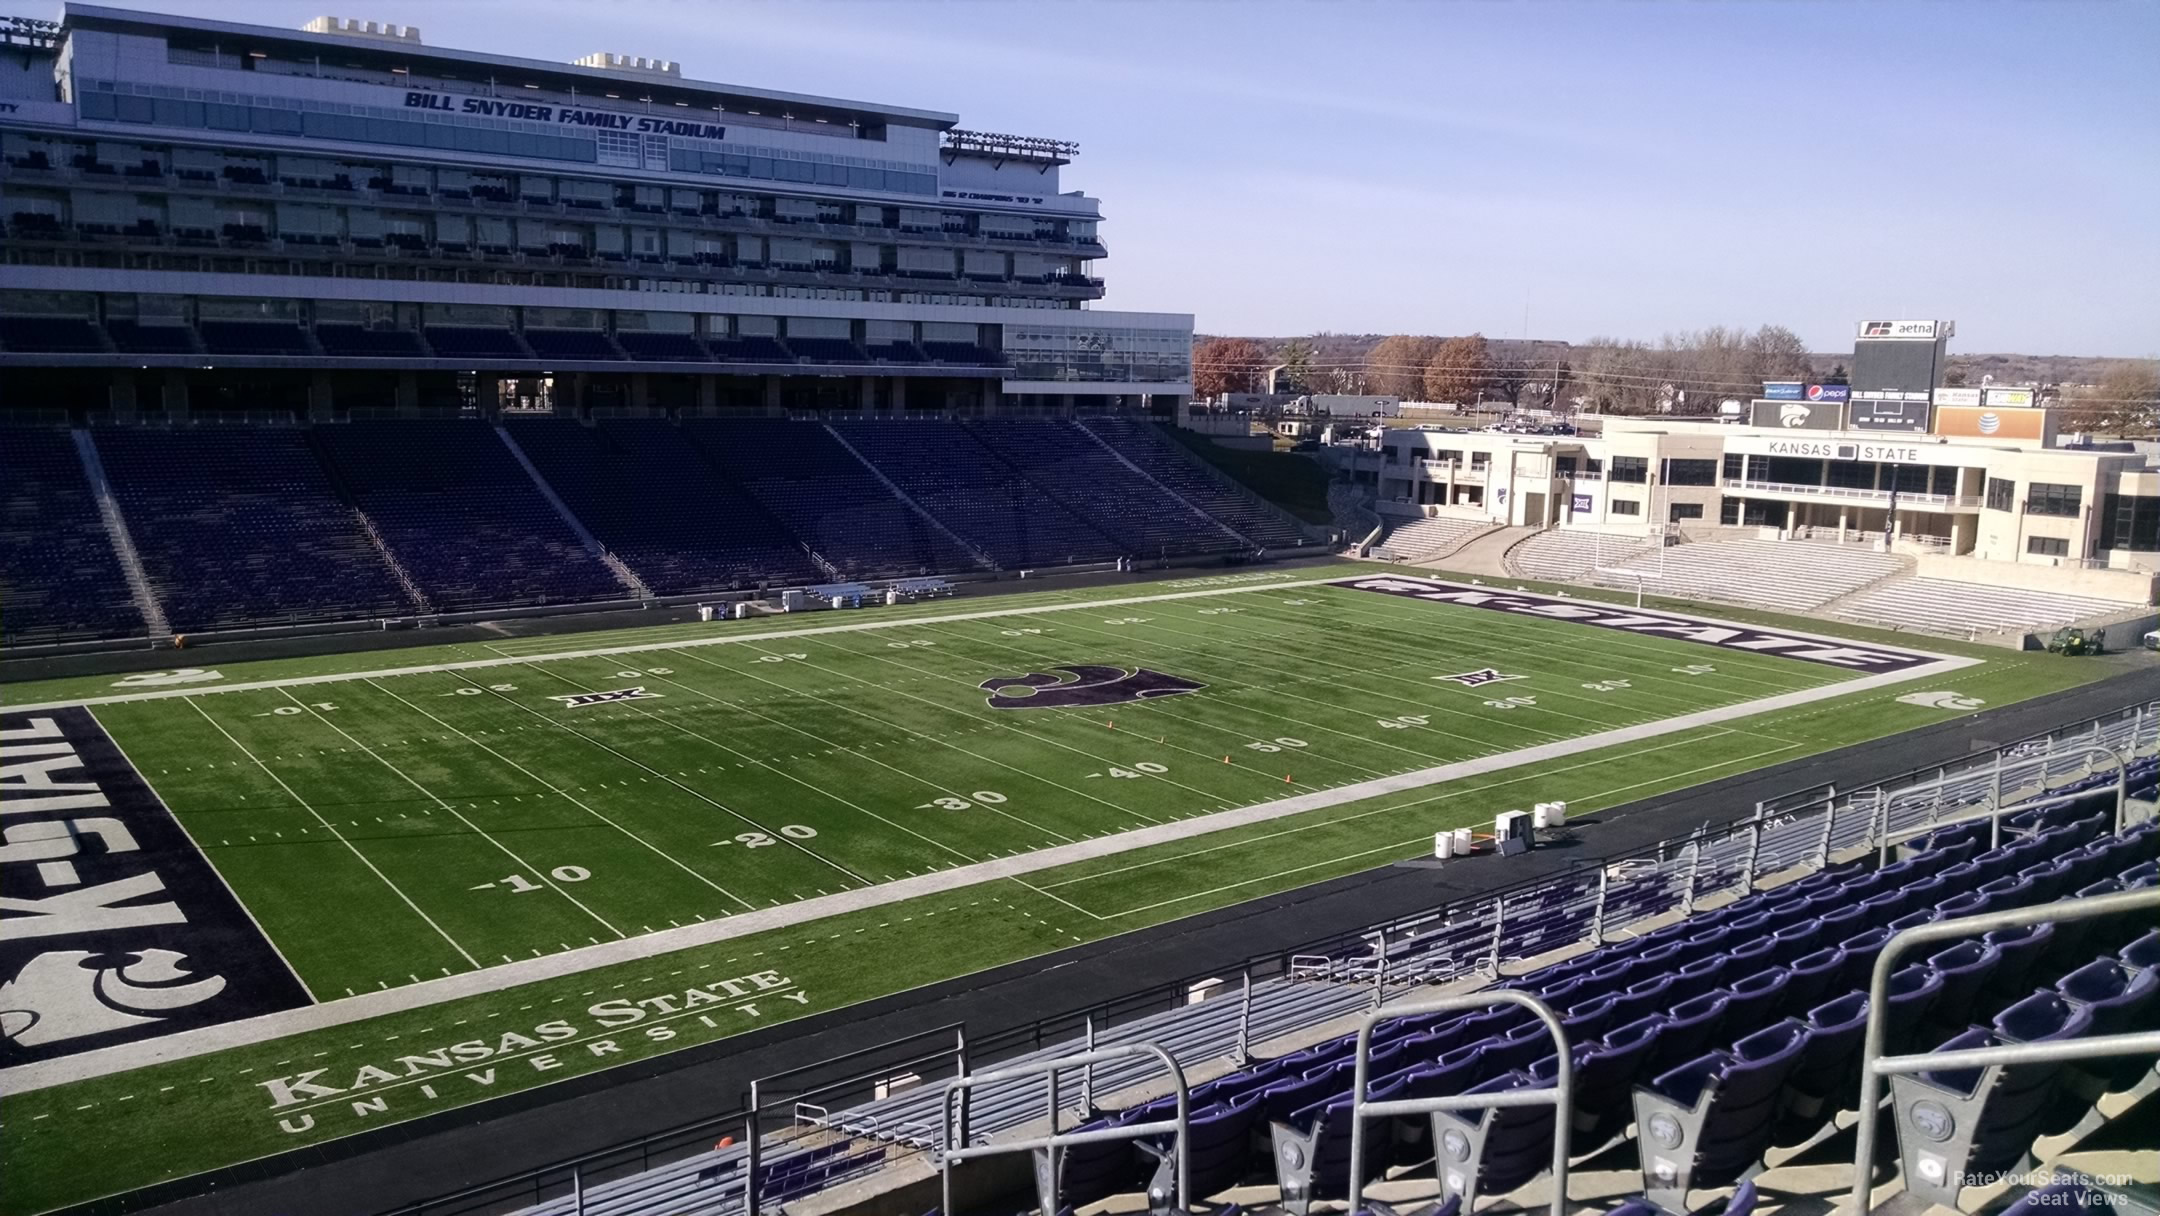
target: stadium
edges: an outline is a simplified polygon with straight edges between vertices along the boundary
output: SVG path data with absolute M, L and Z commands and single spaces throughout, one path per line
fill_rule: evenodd
M 0 26 L 0 1216 L 137 1212 L 585 1216 L 1618 1213 L 2159 1211 L 2160 690 L 2151 653 L 2160 481 L 2145 447 L 2075 438 L 2032 389 L 1945 384 L 1950 321 L 1861 321 L 1846 378 L 1764 383 L 1724 416 L 1570 414 L 1565 426 L 1385 418 L 1297 467 L 1326 485 L 1317 517 L 1250 468 L 1297 461 L 1197 390 L 1193 315 L 1104 310 L 1102 203 L 1065 183 L 1075 143 L 962 128 L 960 114 L 696 80 L 679 64 L 606 52 L 558 63 L 431 45 L 413 28 L 325 16 L 299 30 L 69 3 L 61 19 Z

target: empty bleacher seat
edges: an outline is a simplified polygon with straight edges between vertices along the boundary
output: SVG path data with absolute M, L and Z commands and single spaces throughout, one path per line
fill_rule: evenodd
M 0 348 L 13 352 L 58 353 L 87 353 L 105 350 L 105 344 L 96 323 L 83 318 L 35 316 L 0 316 Z
M 1127 418 L 1091 418 L 1082 423 L 1115 450 L 1118 454 L 1181 498 L 1263 548 L 1291 548 L 1307 543 L 1302 531 L 1286 514 L 1208 467 L 1175 440 L 1165 437 L 1155 424 Z
M 616 343 L 630 359 L 644 361 L 670 361 L 703 362 L 711 361 L 714 357 L 693 335 L 682 333 L 639 331 L 620 331 L 615 336 Z
M 0 637 L 15 645 L 93 638 L 140 636 L 147 632 L 109 538 L 72 434 L 61 428 L 0 427 Z
M 834 424 L 847 441 L 924 510 L 1005 569 L 1111 560 L 1123 554 L 1123 548 L 1004 463 L 958 421 L 848 421 Z
M 350 357 L 420 358 L 427 357 L 418 334 L 410 330 L 372 328 L 356 325 L 334 324 L 318 324 L 315 328 L 316 338 L 326 355 Z
M 992 419 L 966 424 L 981 442 L 1057 500 L 1122 545 L 1127 555 L 1146 557 L 1182 556 L 1243 550 L 1242 538 L 1122 461 L 1072 422 Z
M 1399 562 L 1415 562 L 1431 560 L 1459 548 L 1467 540 L 1493 527 L 1492 521 L 1480 519 L 1422 518 L 1411 520 L 1394 522 L 1381 542 L 1371 550 L 1371 556 L 1381 560 Z
M 196 330 L 206 351 L 213 354 L 233 355 L 304 356 L 311 353 L 307 334 L 299 325 L 288 322 L 199 320 Z
M 208 427 L 170 432 L 118 428 L 98 433 L 97 441 L 108 480 L 127 518 L 141 561 L 173 627 L 183 632 L 313 620 L 401 615 L 414 610 L 351 508 L 340 501 L 301 429 Z
M 654 591 L 667 594 L 752 587 L 766 582 L 821 582 L 823 575 L 797 538 L 704 457 L 679 428 L 664 419 L 619 419 L 588 427 L 568 418 L 512 421 L 509 432 L 555 491 L 599 541 L 636 571 Z
M 192 353 L 198 348 L 194 331 L 186 325 L 177 323 L 163 324 L 129 321 L 108 321 L 106 328 L 116 349 L 124 353 L 139 354 L 181 354 Z
M 625 591 L 548 503 L 491 426 L 477 421 L 360 422 L 320 428 L 315 433 L 332 471 L 437 609 L 445 611 L 621 599 Z
M 604 332 L 586 330 L 527 328 L 523 333 L 524 341 L 537 358 L 570 361 L 616 361 L 623 357 Z
M 516 333 L 504 328 L 461 326 L 431 326 L 422 330 L 428 345 L 439 357 L 526 360 L 533 358 Z
M 1889 583 L 1838 608 L 1837 615 L 1858 622 L 1960 637 L 2001 631 L 2024 632 L 2047 631 L 2097 616 L 2121 612 L 2135 606 L 2127 603 L 2038 590 L 1928 578 L 1910 578 Z
M 970 551 L 898 498 L 821 424 L 762 419 L 685 421 L 682 429 L 718 467 L 813 549 L 850 579 L 965 572 L 982 568 Z

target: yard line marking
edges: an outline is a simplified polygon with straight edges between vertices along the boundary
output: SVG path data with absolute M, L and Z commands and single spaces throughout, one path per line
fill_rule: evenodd
M 476 746 L 571 802 L 664 859 L 747 909 L 754 906 L 614 820 L 596 810 L 579 799 L 491 747 L 386 688 L 371 680 L 368 685 L 461 735 Z
M 1008 771 L 1107 808 L 1120 815 L 1151 824 L 1162 822 L 1156 818 L 1062 784 L 1049 778 L 939 738 L 935 736 L 877 716 L 858 706 L 834 701 L 818 694 L 794 689 L 749 671 L 736 672 L 726 668 L 719 669 L 746 676 L 792 695 L 808 697 L 889 729 L 894 729 Z M 1052 835 L 1058 834 L 1015 815 L 1009 816 Z M 699 656 L 685 654 L 688 658 L 718 668 L 718 664 Z M 849 677 L 859 683 L 865 682 L 856 677 Z M 846 651 L 850 656 L 858 652 Z
M 269 767 L 203 709 L 200 703 L 192 700 L 187 703 L 245 756 L 253 762 L 299 805 L 317 819 L 319 823 L 343 844 L 417 915 L 433 929 L 478 971 L 483 965 L 415 903 L 396 883 L 391 880 L 359 849 Z
M 379 754 L 371 747 L 332 722 L 320 712 L 300 701 L 287 690 L 280 689 L 281 694 L 357 746 L 415 789 L 457 818 L 470 829 L 522 867 L 531 869 L 541 885 L 549 887 L 596 921 L 621 937 L 628 936 L 555 882 L 545 870 L 535 866 L 461 813 L 456 808 Z
M 580 738 L 699 800 L 724 812 L 792 847 L 819 862 L 867 885 L 869 880 L 773 828 L 768 826 L 641 761 L 624 751 L 566 723 L 550 717 L 501 693 L 490 691 L 497 699 L 539 719 L 551 727 Z M 712 739 L 627 703 L 625 707 L 634 710 L 639 715 L 715 745 Z M 527 663 L 534 671 L 585 691 L 593 690 L 568 676 Z
M 1328 726 L 1320 723 L 1270 712 L 1226 697 L 1215 702 L 1241 712 L 1351 739 L 1361 744 L 1399 752 L 1421 762 L 1428 762 L 1436 758 L 1433 754 L 1403 747 L 1352 731 Z M 1119 707 L 1120 711 L 1155 710 L 1174 721 L 1246 737 L 1234 727 L 1218 727 L 1199 719 L 1175 713 L 1179 701 L 1175 698 L 1157 698 Z M 1259 692 L 1306 701 L 1340 713 L 1359 716 L 1349 708 L 1245 682 L 1223 681 L 1221 687 Z M 1383 775 L 1380 771 L 1318 753 L 1312 753 L 1317 758 L 1374 776 Z M 954 636 L 1014 650 L 1025 655 L 1027 651 L 1006 643 L 974 638 L 962 633 L 948 633 Z M 1126 636 L 1081 623 L 1080 628 L 1122 640 Z M 1434 732 L 1483 747 L 1484 742 L 1442 731 Z M 1164 648 L 1186 655 L 1198 653 L 1192 649 L 1164 644 Z M 1039 662 L 1051 656 L 1039 653 L 1030 656 L 1030 662 Z
M 320 1000 L 297 969 L 285 957 L 283 951 L 264 928 L 252 909 L 243 901 L 222 872 L 210 859 L 199 841 L 167 800 L 156 789 L 142 768 L 134 764 L 111 731 L 106 729 L 93 710 L 86 707 L 85 711 L 110 742 L 123 761 L 141 777 L 145 787 L 183 834 L 198 855 L 204 860 L 228 893 L 254 926 L 262 941 L 270 947 L 301 987 L 311 1003 Z
M 1050 891 L 1016 877 L 1012 881 L 1034 893 L 1048 898 L 1097 921 L 1109 919 Z

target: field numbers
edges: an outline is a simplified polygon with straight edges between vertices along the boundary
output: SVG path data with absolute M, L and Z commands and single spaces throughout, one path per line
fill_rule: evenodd
M 1044 634 L 1046 630 L 1039 628 L 1016 628 L 1000 630 L 1002 636 L 1013 637 L 1033 636 Z
M 319 711 L 334 711 L 339 707 L 333 702 L 320 702 L 307 707 L 294 705 L 276 707 L 269 711 L 253 715 L 258 717 L 265 716 L 296 716 L 304 713 L 310 708 Z
M 1250 742 L 1244 745 L 1249 750 L 1266 753 L 1275 753 L 1287 749 L 1300 749 L 1309 746 L 1306 741 L 1289 737 L 1278 737 L 1270 741 L 1260 741 Z
M 1135 779 L 1149 775 L 1159 775 L 1169 772 L 1167 766 L 1153 762 L 1139 762 L 1129 768 L 1115 767 L 1109 769 L 1107 775 L 1112 778 L 1121 779 Z
M 501 693 L 517 691 L 517 686 L 513 683 L 498 683 L 484 687 L 461 687 L 450 692 L 438 694 L 442 696 L 472 696 L 485 695 L 490 692 Z M 617 673 L 634 675 L 635 673 Z
M 758 661 L 768 663 L 778 663 L 793 660 L 800 661 L 808 659 L 807 653 L 787 653 L 785 654 L 771 654 L 759 656 Z
M 1601 692 L 1615 691 L 1631 687 L 1630 681 L 1623 679 L 1609 679 L 1601 681 L 1583 683 L 1581 687 L 1587 690 Z
M 472 890 L 494 889 L 500 887 L 514 894 L 527 893 L 543 889 L 541 885 L 520 874 L 511 874 L 495 881 L 476 885 Z M 591 872 L 583 866 L 565 865 L 554 868 L 548 875 L 558 882 L 572 883 L 585 881 L 591 877 Z
M 888 642 L 886 644 L 889 649 L 929 648 L 937 645 L 933 640 L 917 639 L 916 640 Z
M 1708 664 L 1691 664 L 1670 669 L 1675 673 L 1691 676 L 1698 676 L 1715 673 L 1715 667 Z
M 955 796 L 940 797 L 924 804 L 919 804 L 913 809 L 940 809 L 954 811 L 966 810 L 978 804 L 985 805 L 994 805 L 1008 802 L 1008 797 L 999 791 L 974 791 L 969 797 L 973 801 Z
M 666 676 L 674 673 L 673 668 L 663 667 L 652 667 L 642 671 L 632 669 L 619 671 L 614 674 L 618 678 L 630 679 L 648 675 L 657 676 Z
M 1152 618 L 1136 617 L 1107 618 L 1102 622 L 1107 625 L 1130 625 L 1148 623 Z
M 1310 606 L 1314 601 L 1307 599 L 1297 598 L 1295 599 L 1287 599 L 1281 602 L 1287 606 Z
M 1377 725 L 1383 729 L 1406 729 L 1425 726 L 1429 724 L 1429 717 L 1422 715 L 1401 715 L 1396 717 L 1377 719 Z
M 738 843 L 752 849 L 771 846 L 778 843 L 771 834 L 759 830 L 741 833 L 730 839 L 713 842 L 712 848 Z M 818 836 L 817 830 L 806 825 L 784 825 L 777 829 L 780 836 L 793 840 L 805 840 Z
M 1242 613 L 1245 609 L 1237 607 L 1217 607 L 1197 610 L 1199 615 L 1216 615 Z
M 1490 699 L 1483 702 L 1485 706 L 1500 710 L 1508 710 L 1520 707 L 1529 707 L 1537 705 L 1534 697 L 1526 696 L 1512 696 L 1507 698 L 1495 699 Z

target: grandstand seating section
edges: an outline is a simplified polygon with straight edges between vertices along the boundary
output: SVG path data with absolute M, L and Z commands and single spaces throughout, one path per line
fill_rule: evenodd
M 297 324 L 286 322 L 200 320 L 195 327 L 206 353 L 245 356 L 306 356 L 312 352 L 306 331 Z
M 176 631 L 205 632 L 264 625 L 623 599 L 625 584 L 578 535 L 578 524 L 658 595 L 858 579 L 1245 551 L 1248 541 L 1114 455 L 1074 422 L 1033 420 L 839 422 L 855 451 L 824 423 L 768 419 L 610 419 L 591 426 L 554 418 L 510 421 L 510 432 L 577 523 L 566 522 L 492 426 L 477 421 L 385 420 L 285 428 L 104 429 L 97 433 L 123 519 L 131 519 L 148 586 Z M 5 469 L 13 470 L 3 571 L 10 591 L 5 636 L 14 643 L 135 634 L 143 630 L 70 432 L 14 427 Z M 1274 509 L 1194 468 L 1210 502 L 1249 521 Z M 314 332 L 328 350 L 359 351 L 398 333 L 327 324 Z M 443 333 L 516 341 L 508 331 L 435 330 Z
M 398 358 L 423 358 L 426 353 L 417 334 L 409 330 L 368 328 L 356 325 L 332 324 L 318 324 L 315 328 L 316 339 L 326 355 L 337 356 Z
M 1877 553 L 1864 546 L 1839 546 L 1804 542 L 1734 541 L 1689 543 L 1665 547 L 1661 563 L 1655 548 L 1619 562 L 1619 574 L 1603 576 L 1599 581 L 1633 586 L 1625 571 L 1640 570 L 1655 576 L 1645 586 L 1658 594 L 1682 598 L 1713 598 L 1783 611 L 1808 611 L 1907 570 L 1910 560 L 1893 555 Z
M 571 361 L 619 361 L 624 357 L 604 332 L 589 330 L 529 328 L 523 334 L 526 344 L 538 358 Z
M 627 593 L 546 500 L 491 426 L 478 421 L 354 422 L 314 431 L 334 472 L 353 501 L 371 517 L 384 539 L 438 611 L 623 599 Z
M 1262 548 L 1291 548 L 1306 543 L 1303 533 L 1287 516 L 1228 481 L 1162 433 L 1155 424 L 1123 418 L 1091 418 L 1082 423 L 1147 475 Z
M 181 632 L 295 621 L 408 615 L 414 608 L 350 507 L 340 501 L 302 431 L 296 428 L 210 427 L 170 432 L 117 428 L 95 434 L 102 463 L 145 570 L 172 628 Z
M 702 362 L 711 361 L 713 357 L 694 336 L 686 333 L 635 331 L 620 331 L 615 336 L 615 341 L 628 357 L 635 360 L 658 361 L 687 361 Z
M 914 502 L 1000 566 L 1013 569 L 1110 560 L 1126 554 L 1121 546 L 1046 494 L 976 440 L 970 429 L 956 421 L 842 421 L 834 427 Z
M 868 358 L 862 349 L 848 339 L 828 338 L 789 337 L 786 344 L 798 359 L 808 362 L 826 363 L 843 362 L 851 363 L 864 361 Z
M 183 354 L 196 352 L 198 346 L 194 332 L 190 327 L 180 324 L 157 324 L 126 321 L 108 321 L 105 326 L 117 351 L 136 354 Z
M 483 358 L 528 359 L 532 357 L 516 333 L 504 328 L 453 326 L 428 326 L 423 331 L 428 345 L 438 356 L 448 358 Z
M 851 579 L 972 571 L 981 565 L 972 553 L 899 499 L 822 425 L 760 420 L 685 420 L 682 428 L 718 466 L 815 551 Z
M 725 479 L 673 423 L 663 419 L 622 419 L 587 427 L 570 418 L 511 421 L 508 431 L 561 499 L 605 547 L 634 569 L 655 593 L 670 594 L 752 587 L 764 582 L 818 582 L 825 577 L 793 535 L 729 479 Z
M 2050 630 L 2077 621 L 2130 608 L 2126 603 L 2042 591 L 1929 578 L 1914 578 L 1887 584 L 1837 608 L 1837 615 L 1859 622 L 1964 637 L 1976 632 Z
M 0 316 L 0 350 L 66 353 L 86 353 L 104 351 L 106 347 L 96 325 L 86 319 L 57 317 Z
M 0 428 L 0 636 L 9 645 L 85 638 L 141 636 L 147 632 L 107 532 L 71 433 L 63 429 Z
M 1585 531 L 1550 530 L 1532 535 L 1515 546 L 1508 554 L 1508 560 L 1523 576 L 1554 581 L 1577 581 L 1599 565 L 1610 566 L 1647 553 L 1654 559 L 1658 544 L 1656 538 L 1621 535 L 1603 535 Z
M 1373 547 L 1370 556 L 1387 561 L 1413 562 L 1431 559 L 1453 551 L 1472 536 L 1495 526 L 1491 521 L 1482 519 L 1421 518 L 1394 523 L 1380 544 Z
M 1245 549 L 1243 540 L 1123 462 L 1069 422 L 1016 420 L 974 425 L 970 429 L 990 449 L 1099 530 L 1115 539 L 1127 554 L 1145 557 L 1180 556 Z

